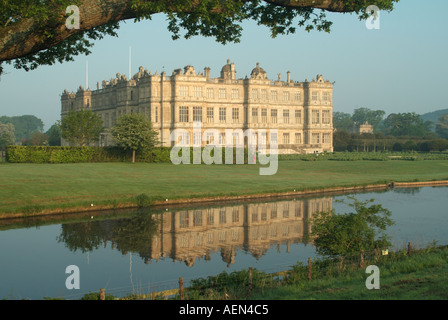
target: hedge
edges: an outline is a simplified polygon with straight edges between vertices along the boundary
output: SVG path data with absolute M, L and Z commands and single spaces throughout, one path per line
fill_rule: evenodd
M 119 162 L 130 161 L 131 155 L 129 152 L 117 147 L 84 147 L 36 146 L 8 146 L 6 149 L 6 161 L 12 163 L 69 163 L 92 162 Z M 169 161 L 169 148 L 155 148 L 142 152 L 138 152 L 136 156 L 137 161 L 152 162 L 165 162 Z
M 131 152 L 118 147 L 90 147 L 68 146 L 64 147 L 58 146 L 8 146 L 6 149 L 6 161 L 12 163 L 70 163 L 93 162 L 131 162 Z M 171 162 L 170 156 L 171 148 L 167 147 L 156 147 L 145 150 L 136 152 L 136 162 L 147 162 L 152 163 Z M 193 163 L 194 157 L 194 153 L 200 151 L 194 148 L 190 148 L 190 163 Z M 248 157 L 248 150 L 244 148 L 244 162 L 247 163 Z M 238 152 L 234 149 L 233 156 L 233 162 L 235 164 Z M 225 163 L 225 148 L 222 151 L 222 163 Z M 180 158 L 182 155 L 182 150 L 177 154 Z M 204 151 L 202 147 L 201 154 Z

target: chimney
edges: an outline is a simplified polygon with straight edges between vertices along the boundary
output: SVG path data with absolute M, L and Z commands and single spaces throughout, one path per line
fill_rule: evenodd
M 287 74 L 287 82 L 289 83 L 291 81 L 290 76 L 290 71 L 288 71 Z
M 210 69 L 209 67 L 205 67 L 204 70 L 204 74 L 205 76 L 207 81 L 210 80 Z

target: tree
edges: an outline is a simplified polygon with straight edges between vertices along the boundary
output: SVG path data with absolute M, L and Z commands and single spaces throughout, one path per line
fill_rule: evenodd
M 49 138 L 47 134 L 40 132 L 34 132 L 30 138 L 22 142 L 22 145 L 29 146 L 37 146 L 48 145 L 48 140 Z
M 34 132 L 42 132 L 44 125 L 42 120 L 33 115 L 23 115 L 21 116 L 11 116 L 13 117 L 4 116 L 0 117 L 0 122 L 5 123 L 10 123 L 14 125 L 15 131 L 15 136 L 17 141 L 23 141 L 30 138 Z
M 7 146 L 9 145 L 13 145 L 15 143 L 14 126 L 11 124 L 2 124 L 0 121 L 0 149 L 2 149 Z
M 157 132 L 152 129 L 152 125 L 150 121 L 146 120 L 144 116 L 136 113 L 122 115 L 118 120 L 116 124 L 111 131 L 113 137 L 117 144 L 126 150 L 132 150 L 132 163 L 135 163 L 135 153 L 137 150 L 141 150 L 155 146 L 158 142 L 157 137 Z
M 370 110 L 369 108 L 361 107 L 363 108 L 358 108 L 354 110 L 354 112 L 352 116 L 352 120 L 359 125 L 364 123 L 367 122 L 373 126 L 375 132 L 378 128 L 385 115 L 385 111 L 381 110 Z
M 60 126 L 61 130 L 61 136 L 69 142 L 83 146 L 89 145 L 93 142 L 99 140 L 100 135 L 104 130 L 103 126 L 103 122 L 101 118 L 98 114 L 94 113 L 89 109 L 84 109 L 77 111 L 70 111 L 67 115 L 62 118 Z
M 350 114 L 342 112 L 334 112 L 333 115 L 333 126 L 339 131 L 353 132 L 354 127 L 354 123 Z
M 400 136 L 423 137 L 427 133 L 425 123 L 422 118 L 418 114 L 414 113 L 392 113 L 385 119 L 383 124 L 387 134 L 395 136 Z
M 48 137 L 48 144 L 51 146 L 60 146 L 61 144 L 61 129 L 58 123 L 55 123 L 50 127 L 46 133 L 46 134 Z
M 445 139 L 448 139 L 448 114 L 443 114 L 439 119 L 436 126 L 436 133 L 441 137 Z
M 0 15 L 0 75 L 2 71 L 1 62 L 13 63 L 15 68 L 28 70 L 34 69 L 40 65 L 51 65 L 55 63 L 73 60 L 74 55 L 89 54 L 92 46 L 92 40 L 100 39 L 107 35 L 117 36 L 116 31 L 119 27 L 118 21 L 132 19 L 136 22 L 145 19 L 151 19 L 152 14 L 165 13 L 169 21 L 168 28 L 175 40 L 181 36 L 181 30 L 185 31 L 184 37 L 188 38 L 199 35 L 213 37 L 220 43 L 238 42 L 242 33 L 242 21 L 252 20 L 269 28 L 273 37 L 280 34 L 294 33 L 298 26 L 308 31 L 313 29 L 329 32 L 332 22 L 326 19 L 325 12 L 356 13 L 360 19 L 367 19 L 372 13 L 365 11 L 369 5 L 376 5 L 380 10 L 391 11 L 398 0 L 278 0 L 230 0 L 226 1 L 214 0 L 41 0 L 37 1 L 29 0 L 20 1 L 12 0 L 2 0 Z M 67 6 L 78 5 L 80 21 L 79 29 L 73 27 L 74 10 L 67 13 Z
M 310 219 L 311 227 L 311 231 L 308 237 L 312 239 L 318 253 L 321 255 L 333 258 L 342 258 L 352 255 L 356 255 L 363 251 L 370 252 L 377 249 L 385 249 L 391 245 L 389 237 L 385 232 L 388 226 L 393 225 L 394 221 L 390 218 L 391 212 L 379 205 L 366 206 L 375 200 L 373 199 L 360 202 L 351 196 L 352 203 L 347 204 L 351 207 L 354 208 L 355 212 L 340 214 L 335 214 L 334 210 L 327 212 L 321 212 L 317 213 Z

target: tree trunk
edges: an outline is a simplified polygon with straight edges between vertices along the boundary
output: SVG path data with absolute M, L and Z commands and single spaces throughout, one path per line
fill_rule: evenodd
M 135 163 L 135 149 L 133 149 L 132 152 L 132 163 Z

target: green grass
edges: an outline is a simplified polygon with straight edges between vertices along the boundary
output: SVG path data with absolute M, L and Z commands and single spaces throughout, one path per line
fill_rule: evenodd
M 365 274 L 365 269 L 344 272 L 337 276 L 324 277 L 310 281 L 305 280 L 292 284 L 266 289 L 252 295 L 251 299 L 261 300 L 265 299 L 274 300 L 390 300 L 448 300 L 448 248 L 433 249 L 430 253 L 424 250 L 414 253 L 409 257 L 401 253 L 396 254 L 393 258 L 387 258 L 378 263 L 380 274 L 380 289 L 367 289 L 365 283 L 369 274 Z
M 448 162 L 443 160 L 401 161 L 311 161 L 284 160 L 279 161 L 277 174 L 270 176 L 259 176 L 259 165 L 176 165 L 169 163 L 89 163 L 67 164 L 16 164 L 4 163 L 0 164 L 0 213 L 12 213 L 17 212 L 32 215 L 43 210 L 63 210 L 68 208 L 94 206 L 98 208 L 102 206 L 114 207 L 124 203 L 137 205 L 135 196 L 146 194 L 154 201 L 192 198 L 197 197 L 246 195 L 251 194 L 287 192 L 345 186 L 363 185 L 392 182 L 444 180 L 448 179 Z

